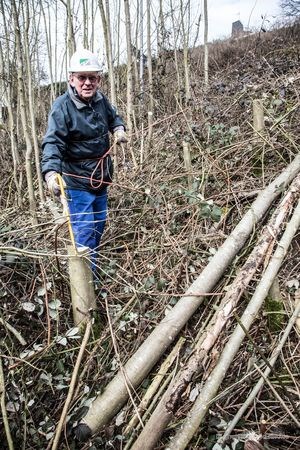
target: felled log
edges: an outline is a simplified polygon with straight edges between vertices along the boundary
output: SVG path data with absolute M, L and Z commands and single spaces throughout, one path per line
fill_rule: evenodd
M 229 318 L 238 301 L 253 277 L 257 270 L 262 264 L 265 258 L 272 250 L 275 243 L 282 224 L 292 209 L 295 199 L 299 198 L 300 186 L 300 175 L 298 175 L 291 185 L 289 190 L 275 210 L 269 223 L 265 226 L 257 243 L 225 295 L 218 309 L 209 323 L 204 333 L 198 342 L 185 368 L 181 369 L 161 400 L 132 447 L 132 450 L 148 450 L 153 449 L 156 443 L 171 420 L 173 415 L 180 405 L 182 396 L 193 376 L 198 373 L 201 368 L 204 364 L 208 353 L 215 343 L 219 335 Z
M 176 345 L 161 366 L 158 371 L 152 382 L 148 388 L 137 409 L 137 412 L 141 414 L 141 416 L 145 412 L 148 405 L 153 397 L 156 393 L 161 383 L 166 376 L 175 359 L 178 355 L 180 349 L 185 342 L 185 338 L 180 338 Z M 130 421 L 124 431 L 125 435 L 134 429 L 138 422 L 138 416 L 139 415 L 135 414 Z
M 211 373 L 189 413 L 185 421 L 177 432 L 167 448 L 169 450 L 182 450 L 186 448 L 193 436 L 197 431 L 205 416 L 207 411 L 223 380 L 225 375 L 245 336 L 245 332 L 240 325 L 237 325 L 232 335 L 226 344 L 217 364 Z M 300 201 L 297 206 L 290 221 L 287 225 L 286 229 L 256 289 L 254 294 L 241 318 L 241 322 L 245 330 L 249 330 L 259 311 L 274 279 L 278 272 L 292 240 L 300 225 Z
M 283 187 L 289 184 L 300 170 L 300 155 L 297 155 L 293 162 L 265 189 L 259 195 L 250 208 L 196 280 L 192 284 L 185 294 L 168 314 L 156 327 L 136 352 L 108 385 L 102 394 L 97 397 L 91 405 L 87 414 L 76 428 L 76 434 L 79 439 L 86 440 L 98 429 L 112 418 L 120 409 L 128 399 L 128 387 L 136 388 L 142 381 L 172 342 L 189 319 L 201 304 L 204 298 L 200 295 L 211 291 L 238 252 L 242 248 L 257 222 L 261 219 L 280 192 L 279 186 Z M 126 373 L 126 380 L 123 374 Z

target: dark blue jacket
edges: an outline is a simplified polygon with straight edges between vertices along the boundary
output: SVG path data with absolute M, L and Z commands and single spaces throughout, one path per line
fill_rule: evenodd
M 67 188 L 94 191 L 98 191 L 111 182 L 113 169 L 111 158 L 107 153 L 109 149 L 109 132 L 113 132 L 115 128 L 124 125 L 116 110 L 104 95 L 98 91 L 89 103 L 83 102 L 76 94 L 69 85 L 68 91 L 54 101 L 49 117 L 47 130 L 42 143 L 43 154 L 41 163 L 43 176 L 51 170 L 63 175 Z

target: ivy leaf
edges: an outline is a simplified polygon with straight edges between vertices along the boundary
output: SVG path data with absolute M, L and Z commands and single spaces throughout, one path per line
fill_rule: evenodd
M 67 345 L 67 341 L 66 337 L 58 336 L 57 336 L 55 340 L 58 344 L 65 346 Z
M 121 411 L 116 418 L 115 422 L 116 426 L 119 426 L 123 424 L 125 420 L 125 411 Z
M 50 309 L 52 309 L 56 310 L 60 308 L 61 304 L 60 300 L 56 299 L 54 299 L 54 300 L 50 302 L 48 306 L 49 306 Z
M 81 337 L 79 333 L 79 329 L 78 327 L 74 327 L 70 329 L 66 332 L 66 337 L 72 339 L 77 339 Z
M 221 218 L 222 210 L 218 206 L 214 205 L 213 206 L 211 212 L 211 219 L 215 222 L 219 222 Z
M 37 296 L 41 297 L 44 296 L 47 291 L 51 288 L 52 284 L 53 283 L 50 282 L 46 283 L 46 286 L 40 286 L 37 291 Z
M 24 302 L 23 304 L 22 302 L 22 307 L 25 311 L 29 312 L 33 312 L 35 309 L 35 305 L 33 303 L 29 302 Z

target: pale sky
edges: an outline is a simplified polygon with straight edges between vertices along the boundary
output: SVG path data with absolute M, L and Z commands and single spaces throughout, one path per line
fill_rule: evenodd
M 279 0 L 207 0 L 208 8 L 208 18 L 209 24 L 208 37 L 210 41 L 214 39 L 229 37 L 231 34 L 232 21 L 240 20 L 244 26 L 244 28 L 248 27 L 253 28 L 260 28 L 263 22 L 262 16 L 266 18 L 263 26 L 269 30 L 271 26 L 276 20 L 281 21 L 281 12 L 279 4 Z
M 240 20 L 245 28 L 259 30 L 262 24 L 268 31 L 276 21 L 282 21 L 281 12 L 279 4 L 280 0 L 207 0 L 208 10 L 208 39 L 210 42 L 216 39 L 221 39 L 231 37 L 232 22 Z M 190 44 L 199 45 L 203 43 L 204 24 L 203 23 L 203 0 L 190 0 L 191 10 L 191 19 L 193 30 L 191 33 Z M 65 63 L 62 59 L 66 49 L 65 24 L 65 8 L 61 6 L 60 11 L 58 28 L 59 32 L 58 59 L 59 72 L 55 79 L 65 79 L 66 75 L 65 70 Z M 106 70 L 106 60 L 103 42 L 103 36 L 101 26 L 101 20 L 98 13 L 95 20 L 95 46 L 94 50 L 98 55 L 104 70 Z M 121 63 L 126 59 L 125 21 L 123 7 L 121 13 L 121 35 L 122 37 L 120 45 L 121 53 Z M 115 0 L 109 0 L 111 11 L 113 42 L 113 47 L 119 43 L 115 40 L 116 21 L 118 19 L 114 13 Z M 82 47 L 82 31 L 80 27 L 82 20 L 78 17 L 74 28 L 78 30 L 76 37 L 78 48 Z M 143 0 L 144 10 L 144 52 L 146 44 L 146 0 Z M 196 31 L 198 19 L 201 15 L 200 27 L 197 42 L 193 41 L 193 35 Z M 155 50 L 156 35 L 157 18 L 152 30 L 153 48 Z M 152 11 L 157 17 L 158 9 L 158 0 L 152 0 Z M 136 21 L 136 3 L 132 2 L 131 20 Z M 164 10 L 166 14 L 170 9 L 170 2 L 167 0 L 164 4 Z M 169 17 L 167 28 L 172 34 L 172 22 Z M 45 55 L 45 66 L 49 65 Z M 180 14 L 177 6 L 176 15 Z M 55 36 L 54 28 L 51 35 Z M 176 24 L 180 23 L 178 16 Z M 135 22 L 133 22 L 133 31 L 135 28 Z M 50 23 L 54 26 L 55 20 Z M 75 0 L 76 5 L 80 0 Z M 175 1 L 178 6 L 179 2 Z M 89 25 L 91 28 L 91 21 Z

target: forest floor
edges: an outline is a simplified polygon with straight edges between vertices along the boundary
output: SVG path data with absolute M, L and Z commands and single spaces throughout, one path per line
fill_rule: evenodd
M 144 164 L 134 171 L 129 156 L 125 167 L 121 167 L 109 194 L 109 217 L 100 250 L 99 277 L 102 288 L 96 292 L 100 315 L 100 325 L 90 340 L 84 359 L 84 376 L 80 377 L 68 415 L 68 425 L 59 449 L 88 449 L 124 448 L 128 439 L 123 430 L 134 412 L 131 402 L 86 445 L 75 443 L 71 429 L 86 412 L 91 401 L 118 372 L 119 360 L 124 364 L 198 276 L 247 210 L 259 192 L 283 170 L 299 152 L 300 28 L 296 26 L 242 39 L 215 43 L 210 46 L 210 84 L 206 91 L 200 81 L 202 57 L 194 50 L 191 63 L 192 103 L 187 108 L 176 102 L 169 86 L 173 74 L 168 71 L 156 86 L 159 100 L 155 116 L 153 144 L 150 150 L 144 135 Z M 38 209 L 39 225 L 31 225 L 28 209 L 12 206 L 13 192 L 6 187 L 10 182 L 3 176 L 2 182 L 0 230 L 0 319 L 1 355 L 5 381 L 7 417 L 16 450 L 47 449 L 64 405 L 80 343 L 80 336 L 73 328 L 66 250 L 69 239 L 67 227 L 54 221 L 53 211 L 61 215 L 60 206 L 49 199 Z M 212 449 L 227 424 L 247 397 L 259 375 L 244 378 L 254 360 L 260 360 L 259 350 L 269 357 L 294 308 L 294 297 L 300 283 L 300 236 L 298 231 L 278 275 L 281 297 L 280 310 L 274 312 L 266 302 L 250 330 L 252 340 L 246 338 L 224 379 L 217 399 L 211 404 L 205 421 L 189 449 Z M 254 433 L 263 437 L 262 449 L 300 449 L 300 431 L 266 383 L 255 401 L 240 421 L 227 448 L 242 449 L 247 438 Z M 293 328 L 276 365 L 276 374 L 269 377 L 277 390 L 279 377 L 299 408 L 299 329 Z M 204 374 L 195 378 L 184 394 L 182 405 L 156 448 L 163 449 L 194 401 L 194 394 L 210 373 L 236 322 L 233 316 L 209 356 Z M 218 294 L 208 297 L 181 332 L 185 342 L 178 359 L 178 366 L 184 366 L 194 345 L 198 330 L 220 300 Z M 224 292 L 245 260 L 255 240 L 254 234 L 215 288 L 216 293 Z M 253 134 L 252 99 L 263 99 L 266 130 L 258 137 Z M 188 173 L 184 167 L 182 141 L 188 142 L 191 148 L 192 172 Z M 137 390 L 135 399 L 141 398 L 164 358 L 163 357 Z M 236 313 L 241 314 L 256 287 L 254 279 L 239 303 Z M 134 153 L 139 161 L 142 131 L 135 134 Z M 1 448 L 6 449 L 6 437 L 2 426 L 0 433 Z M 113 332 L 118 355 L 108 325 L 107 313 L 113 322 Z M 280 391 L 285 404 L 292 410 L 289 397 Z M 20 254 L 10 251 L 12 247 L 20 249 Z M 267 216 L 254 232 L 259 232 Z M 9 324 L 22 336 L 15 335 Z

